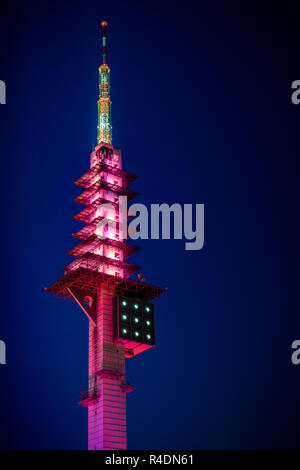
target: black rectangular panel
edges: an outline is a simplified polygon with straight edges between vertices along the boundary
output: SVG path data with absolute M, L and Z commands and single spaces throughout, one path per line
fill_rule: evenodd
M 122 296 L 117 296 L 114 300 L 114 334 L 115 338 L 130 340 L 140 343 L 152 345 L 155 345 L 154 322 L 154 307 L 151 303 L 138 300 Z

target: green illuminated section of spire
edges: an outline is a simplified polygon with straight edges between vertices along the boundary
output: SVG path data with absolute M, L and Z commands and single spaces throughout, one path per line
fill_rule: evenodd
M 99 69 L 99 89 L 98 112 L 98 126 L 97 139 L 98 143 L 103 142 L 110 144 L 112 144 L 112 134 L 111 111 L 111 102 L 109 94 L 110 84 L 110 69 L 106 64 L 102 64 Z
M 112 145 L 112 134 L 111 111 L 110 88 L 110 69 L 106 63 L 106 29 L 107 23 L 103 20 L 101 24 L 102 28 L 102 46 L 103 62 L 99 69 L 99 89 L 98 112 L 97 137 L 97 143 L 104 142 Z

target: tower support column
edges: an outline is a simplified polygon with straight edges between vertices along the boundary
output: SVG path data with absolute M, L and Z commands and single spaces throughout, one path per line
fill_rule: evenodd
M 99 290 L 96 301 L 96 327 L 90 320 L 89 325 L 89 396 L 91 399 L 88 409 L 88 450 L 122 450 L 127 448 L 126 411 L 125 363 L 124 345 L 119 344 L 115 344 L 113 336 L 113 290 L 108 289 L 103 286 Z

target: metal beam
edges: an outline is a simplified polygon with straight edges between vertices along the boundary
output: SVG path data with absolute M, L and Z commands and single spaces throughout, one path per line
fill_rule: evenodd
M 84 312 L 92 323 L 96 326 L 96 315 L 95 300 L 96 302 L 95 296 L 94 296 L 89 292 L 87 293 L 83 291 L 76 289 L 68 287 L 67 288 L 67 289 L 71 295 Z M 87 297 L 91 297 L 92 301 L 91 305 L 86 305 L 83 300 Z

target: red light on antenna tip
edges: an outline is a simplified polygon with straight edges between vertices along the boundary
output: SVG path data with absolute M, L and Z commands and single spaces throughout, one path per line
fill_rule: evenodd
M 102 21 L 101 24 L 101 26 L 107 26 L 107 22 L 106 21 Z

